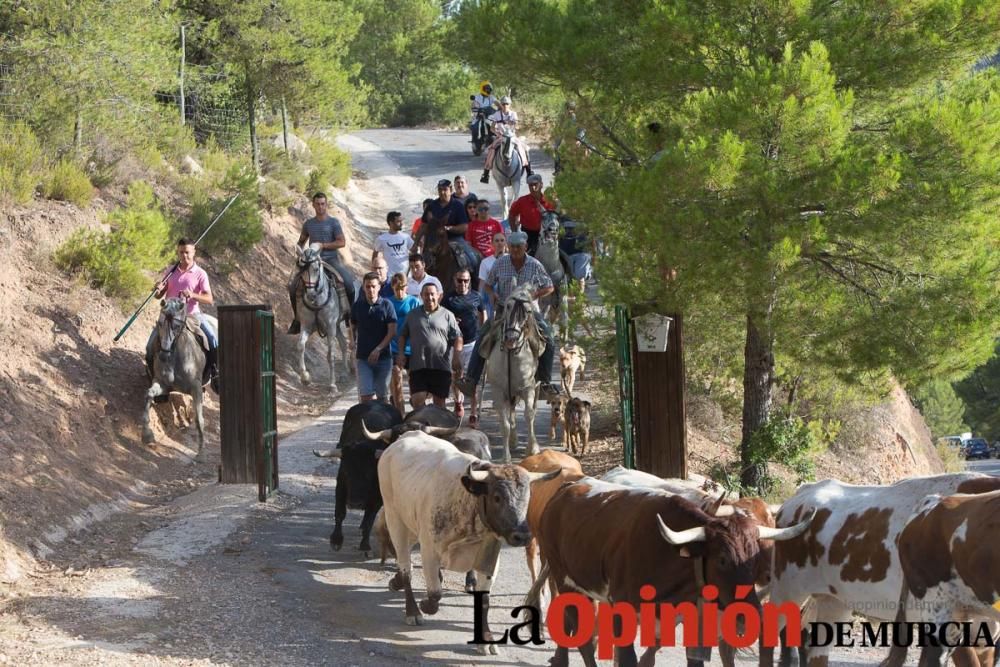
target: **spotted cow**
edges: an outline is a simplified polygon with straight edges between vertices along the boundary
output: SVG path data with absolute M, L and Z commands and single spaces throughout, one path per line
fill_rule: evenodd
M 875 621 L 891 622 L 895 619 L 902 585 L 902 574 L 896 540 L 915 508 L 930 494 L 947 494 L 1000 488 L 1000 480 L 973 473 L 957 473 L 906 479 L 889 486 L 861 486 L 830 480 L 804 485 L 782 505 L 777 518 L 778 527 L 793 525 L 813 511 L 816 518 L 801 537 L 775 545 L 770 602 L 777 604 L 792 602 L 803 605 L 810 601 L 808 620 L 831 623 L 849 621 L 855 613 Z M 804 647 L 801 652 L 808 656 L 808 667 L 824 667 L 829 664 L 829 646 Z M 773 649 L 761 648 L 760 666 L 773 666 Z M 789 656 L 783 656 L 783 665 Z

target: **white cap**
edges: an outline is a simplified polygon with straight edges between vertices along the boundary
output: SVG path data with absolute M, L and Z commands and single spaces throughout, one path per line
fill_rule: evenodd
M 504 96 L 500 99 L 501 104 L 511 104 L 511 98 L 508 96 Z

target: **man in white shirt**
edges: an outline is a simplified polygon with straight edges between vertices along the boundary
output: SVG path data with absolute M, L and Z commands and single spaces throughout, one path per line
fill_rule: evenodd
M 420 298 L 421 294 L 421 288 L 426 284 L 430 283 L 437 285 L 438 293 L 443 294 L 442 285 L 438 278 L 426 273 L 424 260 L 420 254 L 413 253 L 409 257 L 410 277 L 408 283 L 407 290 L 407 294 Z
M 501 108 L 488 119 L 493 123 L 493 132 L 497 136 L 488 149 L 484 165 L 484 170 L 480 182 L 489 183 L 489 172 L 492 167 L 495 153 L 499 146 L 501 141 L 500 127 L 506 126 L 516 130 L 518 119 L 517 113 L 511 109 L 511 99 L 508 95 L 501 98 Z M 530 164 L 527 146 L 520 138 L 515 136 L 513 140 L 517 151 L 525 168 L 525 172 L 529 177 L 533 173 Z
M 387 225 L 390 231 L 381 234 L 375 239 L 374 248 L 382 254 L 388 265 L 388 276 L 390 277 L 396 273 L 407 273 L 408 260 L 413 243 L 413 239 L 406 233 L 402 232 L 403 220 L 402 214 L 397 211 L 391 211 L 387 216 Z

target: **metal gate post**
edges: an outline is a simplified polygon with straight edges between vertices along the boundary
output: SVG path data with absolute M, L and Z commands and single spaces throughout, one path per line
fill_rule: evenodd
M 632 338 L 630 318 L 628 308 L 616 304 L 615 311 L 617 358 L 618 364 L 622 422 L 621 428 L 623 439 L 623 467 L 630 469 L 635 469 L 635 458 L 634 439 L 635 427 L 633 417 L 633 377 L 631 343 Z
M 265 501 L 268 495 L 278 487 L 278 466 L 276 412 L 276 377 L 274 369 L 274 319 L 273 312 L 265 310 L 257 310 L 255 314 L 259 324 L 260 371 L 262 436 L 258 444 L 257 469 L 258 495 L 260 501 Z

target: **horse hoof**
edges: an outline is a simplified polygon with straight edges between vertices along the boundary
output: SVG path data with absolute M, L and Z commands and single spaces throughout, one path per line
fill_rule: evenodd
M 310 376 L 307 374 L 301 376 L 301 381 L 303 385 L 309 385 L 311 380 Z
M 407 615 L 405 618 L 406 625 L 412 626 L 423 625 L 423 619 L 422 615 L 418 614 L 416 615 Z

